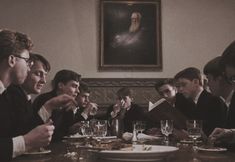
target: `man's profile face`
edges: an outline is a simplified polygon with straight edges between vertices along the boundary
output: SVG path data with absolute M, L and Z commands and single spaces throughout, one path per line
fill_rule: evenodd
M 235 86 L 235 67 L 231 66 L 226 66 L 225 69 L 225 75 L 227 80 L 232 84 L 233 84 L 234 88 Z
M 213 75 L 209 74 L 206 75 L 208 82 L 207 80 L 207 84 L 210 90 L 213 95 L 219 96 L 220 90 L 220 83 L 222 78 L 219 76 L 215 78 Z
M 79 82 L 74 80 L 72 80 L 68 81 L 68 82 L 64 84 L 65 83 L 60 82 L 58 88 L 59 86 L 59 90 L 62 94 L 66 94 L 75 98 L 79 94 L 80 90 L 79 92 L 79 86 L 80 86 Z
M 173 100 L 176 94 L 176 88 L 173 86 L 169 84 L 166 84 L 162 85 L 162 86 L 158 88 L 158 93 L 164 98 L 169 101 Z
M 90 93 L 86 92 L 81 92 L 76 98 L 76 99 L 78 103 L 79 107 L 84 107 L 85 108 L 89 102 L 90 100 L 89 99 Z
M 176 85 L 178 92 L 183 94 L 186 98 L 193 98 L 197 87 L 199 83 L 197 82 L 200 82 L 195 80 L 197 79 L 192 80 L 192 81 L 188 79 L 184 78 L 179 78 L 177 81 Z
M 16 61 L 15 65 L 12 70 L 14 71 L 13 76 L 13 83 L 16 84 L 22 84 L 26 78 L 28 73 L 29 70 L 30 72 L 30 68 L 27 61 L 24 59 L 22 58 L 30 59 L 29 58 L 29 51 L 27 50 L 23 50 L 19 56 L 23 58 L 16 57 L 15 56 Z
M 27 77 L 22 86 L 23 86 L 27 93 L 32 94 L 39 94 L 41 91 L 43 87 L 46 83 L 46 78 L 47 72 L 43 63 L 39 61 L 35 61 L 32 67 L 31 68 L 30 72 L 29 72 Z

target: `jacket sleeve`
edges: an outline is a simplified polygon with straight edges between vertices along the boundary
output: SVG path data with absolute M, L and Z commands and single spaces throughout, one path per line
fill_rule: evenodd
M 11 138 L 0 138 L 0 161 L 2 162 L 6 162 L 11 160 L 12 159 L 13 149 L 13 142 Z

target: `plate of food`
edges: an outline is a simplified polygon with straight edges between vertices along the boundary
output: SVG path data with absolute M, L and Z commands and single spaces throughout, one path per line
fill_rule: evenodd
M 203 146 L 195 148 L 199 151 L 212 152 L 223 152 L 227 151 L 227 148 L 215 147 L 210 147 L 212 146 L 208 147 L 210 146 L 206 147 L 208 146 Z
M 180 143 L 185 144 L 193 144 L 193 140 L 189 139 L 183 139 L 185 140 L 180 140 Z M 202 141 L 200 140 L 196 140 L 196 143 L 202 143 Z
M 64 139 L 75 139 L 82 138 L 91 137 L 87 135 L 82 135 L 78 133 L 75 134 L 67 136 L 64 136 Z
M 143 161 L 147 162 L 161 160 L 167 156 L 177 151 L 179 149 L 176 147 L 170 146 L 150 145 L 133 145 L 131 146 L 122 148 L 118 150 L 103 150 L 96 152 L 98 156 L 102 159 L 115 161 L 133 161 L 138 162 Z
M 23 153 L 26 155 L 36 155 L 47 154 L 51 153 L 51 150 L 43 148 L 39 148 L 38 150 L 33 150 Z

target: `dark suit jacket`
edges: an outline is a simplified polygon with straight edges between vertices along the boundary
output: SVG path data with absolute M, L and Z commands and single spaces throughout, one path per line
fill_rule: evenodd
M 16 134 L 14 135 L 20 135 L 25 134 L 37 126 L 41 124 L 43 124 L 43 122 L 39 115 L 35 111 L 34 113 L 31 101 L 28 101 L 27 97 L 24 91 L 20 86 L 12 85 L 7 88 L 7 97 L 14 112 L 14 117 L 15 129 L 14 127 Z
M 53 142 L 61 140 L 63 136 L 65 136 L 68 132 L 69 127 L 74 123 L 74 116 L 73 111 L 66 111 L 63 109 L 55 109 L 57 110 L 53 110 L 51 118 L 55 127 L 55 128 L 52 139 Z M 35 111 L 39 111 L 41 107 L 42 107 L 45 102 L 52 98 L 57 96 L 57 95 L 55 91 L 50 91 L 50 92 L 39 95 L 34 101 L 33 104 L 33 108 L 34 106 Z
M 0 123 L 1 121 L 0 128 L 0 161 L 3 162 L 10 161 L 12 158 L 13 149 L 12 134 L 13 134 L 12 131 L 10 131 L 8 127 L 10 127 L 13 125 L 11 121 L 11 120 L 13 117 L 13 116 L 10 109 L 8 108 L 6 100 L 5 91 L 4 93 L 0 95 Z
M 176 95 L 175 104 L 175 108 L 181 112 L 185 117 L 189 119 L 193 118 L 193 113 L 192 115 L 193 108 L 195 105 L 195 104 L 192 99 L 185 98 L 182 94 L 178 93 Z
M 235 92 L 234 92 L 230 103 L 227 117 L 226 128 L 235 128 Z
M 122 111 L 118 114 L 116 118 L 118 118 L 122 120 L 123 122 L 123 127 L 124 125 L 123 131 L 126 132 L 133 132 L 133 121 L 145 121 L 147 120 L 146 115 L 146 113 L 143 108 L 136 104 L 133 103 L 132 102 L 131 107 L 128 111 L 122 112 Z M 113 105 L 109 107 L 107 111 L 107 117 L 110 121 L 112 117 L 111 118 L 111 113 L 113 110 Z
M 33 114 L 32 107 L 31 103 L 28 102 L 25 94 L 23 90 L 18 86 L 10 85 L 7 89 L 1 96 L 0 107 L 0 123 L 2 123 L 0 126 L 0 138 L 5 138 L 5 140 L 0 140 L 1 141 L 0 148 L 0 161 L 5 161 L 1 159 L 11 159 L 12 155 L 13 148 L 12 143 L 12 138 L 17 136 L 26 134 L 28 132 L 37 125 L 42 124 L 42 119 L 38 116 Z M 2 141 L 3 141 L 3 145 L 7 145 L 2 148 Z M 7 152 L 3 152 L 6 150 Z
M 12 159 L 13 149 L 13 145 L 12 138 L 4 138 L 0 137 L 0 161 L 3 162 L 10 161 Z
M 211 132 L 217 127 L 223 127 L 225 122 L 226 114 L 226 106 L 224 102 L 218 97 L 214 96 L 210 93 L 205 90 L 204 90 L 199 97 L 197 104 L 196 103 L 192 109 L 191 107 L 192 113 L 192 118 L 190 119 L 195 119 L 202 120 L 203 122 L 203 130 L 206 135 L 210 135 Z

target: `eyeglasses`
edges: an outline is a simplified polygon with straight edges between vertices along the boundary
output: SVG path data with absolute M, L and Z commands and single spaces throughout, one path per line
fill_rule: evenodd
M 15 57 L 25 60 L 25 61 L 27 64 L 27 66 L 32 67 L 33 63 L 32 59 L 31 61 L 30 58 L 26 58 L 18 55 L 14 55 L 14 57 Z

